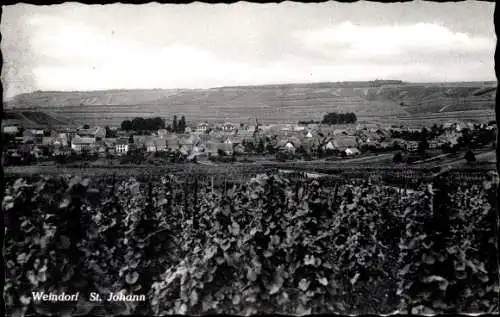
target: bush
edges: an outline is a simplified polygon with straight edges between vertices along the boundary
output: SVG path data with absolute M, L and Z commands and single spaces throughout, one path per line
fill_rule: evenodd
M 476 158 L 473 152 L 469 150 L 470 151 L 467 151 L 464 157 L 464 158 L 468 164 L 470 164 L 476 161 Z
M 396 163 L 402 163 L 403 161 L 403 157 L 401 152 L 399 152 L 395 154 L 393 158 L 393 162 Z

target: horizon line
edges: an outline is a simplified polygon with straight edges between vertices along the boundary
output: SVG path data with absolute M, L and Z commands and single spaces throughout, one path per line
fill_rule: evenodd
M 391 84 L 391 82 L 396 82 L 392 84 L 442 84 L 477 83 L 494 83 L 499 81 L 497 80 L 493 80 L 451 81 L 407 81 L 396 79 L 376 79 L 374 80 L 360 80 L 338 81 L 298 82 L 270 83 L 265 84 L 229 85 L 216 86 L 201 88 L 202 87 L 190 88 L 161 88 L 157 87 L 151 88 L 108 88 L 100 89 L 78 90 L 42 90 L 38 89 L 33 91 L 20 93 L 10 97 L 5 98 L 5 101 L 23 95 L 37 93 L 66 93 L 89 92 L 121 91 L 159 90 L 207 90 L 214 89 L 233 88 L 256 87 L 283 86 L 304 85 L 336 84 L 361 83 L 389 82 L 387 85 Z

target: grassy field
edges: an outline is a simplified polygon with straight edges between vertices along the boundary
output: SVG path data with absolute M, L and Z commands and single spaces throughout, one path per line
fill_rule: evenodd
M 139 116 L 147 117 L 156 116 L 170 118 L 175 114 L 184 114 L 190 120 L 254 122 L 256 118 L 265 123 L 294 122 L 301 120 L 320 120 L 327 112 L 355 112 L 360 121 L 397 124 L 417 124 L 432 120 L 439 122 L 451 119 L 468 119 L 481 121 L 494 119 L 495 83 L 480 83 L 414 84 L 390 85 L 379 87 L 370 87 L 365 83 L 359 83 L 357 87 L 346 87 L 336 83 L 258 86 L 228 87 L 198 90 L 127 90 L 82 92 L 36 92 L 17 96 L 8 102 L 5 108 L 19 110 L 36 109 L 52 116 L 56 121 L 60 121 L 57 116 L 70 118 L 81 123 L 117 126 L 121 121 Z M 39 123 L 44 125 L 46 120 L 40 115 Z M 30 116 L 28 120 L 37 121 L 36 116 Z

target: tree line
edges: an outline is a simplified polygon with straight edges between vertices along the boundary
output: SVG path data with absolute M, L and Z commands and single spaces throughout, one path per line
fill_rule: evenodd
M 167 125 L 164 119 L 160 117 L 148 118 L 137 117 L 132 120 L 126 120 L 122 121 L 121 125 L 121 129 L 127 131 L 155 131 L 161 129 L 165 129 L 170 132 L 181 133 L 185 132 L 186 126 L 186 120 L 184 114 L 179 120 L 175 114 L 171 124 Z
M 357 122 L 357 118 L 355 114 L 353 113 L 339 113 L 334 112 L 324 115 L 322 122 L 321 120 L 322 125 L 323 124 L 333 125 L 338 124 L 350 124 L 355 123 Z
M 298 121 L 298 124 L 304 125 L 313 124 L 326 124 L 330 125 L 339 124 L 346 124 L 355 123 L 357 122 L 357 118 L 355 114 L 353 113 L 339 113 L 333 112 L 327 114 L 323 117 L 322 121 L 310 120 L 302 120 Z

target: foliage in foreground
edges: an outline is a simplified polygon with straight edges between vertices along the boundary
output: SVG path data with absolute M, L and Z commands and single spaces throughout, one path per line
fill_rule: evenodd
M 427 190 L 401 194 L 397 190 L 368 183 L 320 185 L 315 179 L 296 183 L 275 175 L 263 175 L 239 185 L 211 189 L 201 184 L 180 184 L 172 177 L 164 177 L 160 183 L 140 183 L 134 180 L 94 180 L 77 178 L 48 178 L 28 183 L 21 179 L 7 186 L 3 206 L 6 223 L 5 257 L 6 269 L 5 301 L 10 315 L 61 313 L 68 315 L 87 314 L 192 314 L 211 313 L 242 314 L 265 313 L 388 313 L 398 309 L 415 312 L 490 312 L 498 310 L 498 275 L 495 238 L 496 186 L 488 181 L 481 187 L 440 188 L 439 194 L 430 186 Z M 86 297 L 89 292 L 147 294 L 146 303 L 90 303 Z M 62 293 L 80 292 L 82 300 L 72 305 L 34 303 L 31 299 L 31 291 Z

